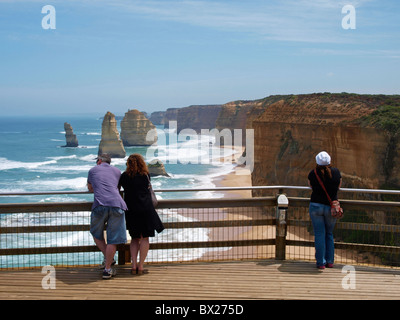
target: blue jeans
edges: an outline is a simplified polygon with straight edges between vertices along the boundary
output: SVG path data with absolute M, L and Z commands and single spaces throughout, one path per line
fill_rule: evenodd
M 317 266 L 322 266 L 328 263 L 334 263 L 334 247 L 333 230 L 336 222 L 336 218 L 333 218 L 331 214 L 331 209 L 329 205 L 320 204 L 318 203 L 310 202 L 309 211 L 313 226 L 314 230 L 315 240 L 315 255 Z

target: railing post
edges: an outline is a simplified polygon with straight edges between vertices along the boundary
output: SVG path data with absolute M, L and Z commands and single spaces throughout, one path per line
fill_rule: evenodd
M 276 224 L 276 237 L 275 260 L 285 260 L 286 254 L 286 239 L 287 229 L 286 218 L 288 206 L 289 202 L 288 203 L 288 199 L 285 194 L 280 194 L 277 198 Z
M 129 252 L 129 248 L 128 246 L 128 251 L 125 244 L 119 244 L 118 246 L 117 244 L 118 258 L 118 265 L 123 265 L 128 261 L 130 257 L 128 256 Z

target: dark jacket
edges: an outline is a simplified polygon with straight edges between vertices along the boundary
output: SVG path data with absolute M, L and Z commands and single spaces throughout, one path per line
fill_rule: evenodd
M 338 200 L 337 194 L 339 187 L 341 178 L 341 174 L 338 168 L 331 167 L 332 179 L 328 178 L 324 180 L 320 172 L 317 169 L 317 172 L 327 191 L 332 201 L 334 200 Z M 330 204 L 325 192 L 320 185 L 315 175 L 314 170 L 311 170 L 308 176 L 312 190 L 311 198 L 311 202 L 319 203 L 327 205 L 331 205 Z
M 119 183 L 119 185 L 123 187 L 124 191 L 124 199 L 128 208 L 125 215 L 127 228 L 132 238 L 149 237 L 155 236 L 154 229 L 159 233 L 165 229 L 153 205 L 149 188 L 149 178 L 145 175 L 137 175 L 130 177 L 125 171 L 121 176 Z

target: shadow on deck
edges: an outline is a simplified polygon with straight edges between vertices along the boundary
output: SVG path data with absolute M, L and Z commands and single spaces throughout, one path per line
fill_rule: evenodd
M 352 272 L 343 270 L 344 265 L 335 265 L 334 269 L 317 270 L 314 263 L 295 261 L 269 261 L 246 261 L 203 263 L 156 265 L 147 266 L 149 273 L 141 276 L 130 275 L 130 265 L 116 266 L 117 276 L 109 280 L 103 280 L 99 269 L 95 267 L 63 268 L 55 268 L 55 289 L 43 289 L 42 282 L 46 275 L 39 270 L 0 271 L 0 299 L 72 299 L 76 300 L 91 299 L 179 300 L 213 300 L 284 299 L 396 299 L 400 299 L 400 270 L 358 266 Z M 44 281 L 45 286 L 51 283 Z

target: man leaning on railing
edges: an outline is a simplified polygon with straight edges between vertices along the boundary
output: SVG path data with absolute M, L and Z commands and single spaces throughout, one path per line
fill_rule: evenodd
M 118 188 L 119 179 L 122 174 L 119 169 L 110 165 L 111 159 L 109 155 L 105 154 L 101 154 L 96 159 L 96 166 L 89 170 L 87 184 L 88 190 L 94 193 L 94 201 L 92 207 L 90 231 L 98 248 L 103 252 L 105 258 L 103 275 L 103 279 L 109 279 L 116 274 L 115 268 L 110 268 L 114 262 L 114 256 L 116 252 L 116 245 L 126 243 L 126 235 L 125 212 L 127 207 L 125 202 L 120 195 Z M 104 227 L 107 222 L 107 244 L 104 238 Z

